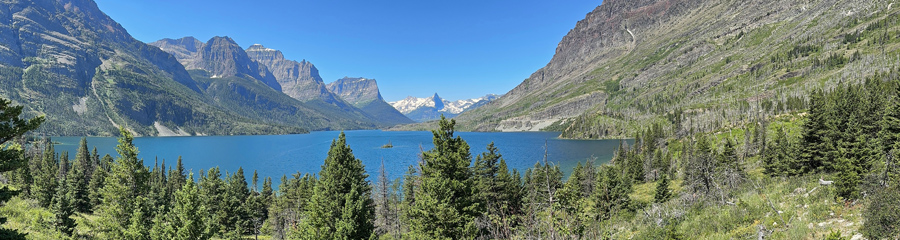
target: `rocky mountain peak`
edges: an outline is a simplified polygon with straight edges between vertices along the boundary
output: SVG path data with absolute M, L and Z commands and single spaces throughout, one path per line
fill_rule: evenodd
M 249 47 L 246 51 L 250 59 L 268 68 L 281 87 L 283 92 L 291 97 L 302 101 L 319 100 L 335 104 L 340 104 L 340 98 L 329 92 L 325 84 L 319 74 L 318 70 L 311 62 L 303 60 L 299 62 L 291 60 L 285 59 L 281 51 L 274 49 L 267 48 L 260 44 L 256 44 Z
M 328 84 L 327 86 L 330 91 L 336 94 L 346 101 L 354 105 L 358 105 L 377 100 L 383 101 L 375 79 L 345 77 Z
M 262 59 L 268 59 L 272 61 L 276 61 L 285 60 L 282 52 L 278 50 L 267 48 L 260 44 L 254 44 L 245 50 L 250 58 L 259 61 Z

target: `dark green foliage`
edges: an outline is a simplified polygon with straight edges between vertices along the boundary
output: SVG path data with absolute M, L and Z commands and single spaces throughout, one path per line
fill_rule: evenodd
M 245 205 L 250 194 L 242 168 L 240 168 L 234 173 L 227 177 L 222 206 L 225 211 L 225 221 L 220 232 L 224 231 L 228 238 L 238 238 L 251 228 L 249 214 Z
M 75 220 L 71 218 L 75 211 L 73 192 L 70 190 L 71 184 L 67 184 L 67 181 L 61 179 L 56 190 L 57 190 L 54 196 L 53 201 L 52 211 L 55 217 L 53 222 L 55 229 L 69 236 L 72 236 L 76 225 Z
M 455 120 L 448 120 L 442 117 L 439 123 L 441 129 L 432 131 L 433 135 L 434 148 L 422 154 L 424 162 L 420 164 L 421 173 L 420 178 L 421 183 L 415 190 L 415 200 L 407 211 L 409 221 L 408 225 L 412 233 L 417 238 L 448 239 L 457 239 L 474 235 L 477 230 L 474 219 L 481 214 L 481 207 L 477 200 L 472 174 L 469 168 L 471 161 L 468 144 L 458 136 L 454 137 L 454 130 Z
M 315 239 L 366 239 L 373 235 L 374 228 L 374 203 L 371 197 L 371 187 L 366 179 L 368 176 L 361 161 L 355 157 L 346 142 L 346 138 L 342 131 L 337 140 L 333 141 L 319 175 L 315 190 L 305 210 L 309 220 L 304 223 L 304 238 Z
M 868 207 L 864 210 L 863 215 L 866 220 L 860 230 L 864 235 L 870 239 L 895 239 L 900 237 L 900 184 L 894 182 L 889 187 L 879 190 L 870 198 Z
M 836 195 L 841 197 L 847 200 L 855 199 L 859 198 L 859 189 L 860 179 L 857 168 L 854 164 L 852 164 L 850 159 L 845 158 L 841 158 L 837 160 L 839 161 L 838 177 L 835 183 L 835 187 Z
M 671 198 L 672 194 L 670 189 L 669 188 L 669 181 L 667 176 L 661 176 L 661 177 L 657 184 L 655 193 L 654 198 L 654 202 L 661 203 L 666 201 Z
M 58 182 L 57 176 L 58 166 L 54 147 L 48 138 L 46 142 L 46 146 L 39 164 L 33 171 L 34 181 L 35 186 L 33 191 L 34 197 L 42 207 L 49 207 Z
M 782 128 L 778 128 L 775 132 L 775 136 L 772 143 L 766 144 L 765 155 L 763 156 L 765 173 L 769 174 L 770 176 L 783 175 L 795 175 L 797 170 L 792 167 L 797 166 L 796 159 L 796 151 L 793 140 L 787 136 L 785 130 Z
M 104 185 L 106 177 L 109 175 L 109 168 L 113 161 L 111 156 L 107 154 L 103 158 L 92 173 L 88 188 L 88 196 L 90 205 L 94 208 L 98 207 L 102 202 L 102 197 L 101 190 Z
M 209 169 L 206 175 L 201 175 L 199 183 L 203 207 L 208 210 L 203 221 L 206 225 L 204 234 L 212 236 L 224 236 L 225 230 L 228 226 L 228 213 L 225 206 L 225 193 L 226 189 L 225 184 L 221 177 L 221 174 L 218 167 Z
M 38 117 L 30 119 L 19 118 L 21 117 L 23 106 L 12 106 L 10 100 L 0 98 L 0 144 L 6 144 L 28 132 L 37 128 L 44 121 L 44 117 Z M 24 167 L 26 167 L 28 160 L 22 157 L 22 153 L 20 148 L 6 146 L 0 149 L 0 172 L 9 172 Z M 3 186 L 0 190 L 0 203 L 1 205 L 20 192 L 11 190 L 7 186 Z M 0 238 L 19 239 L 24 238 L 24 235 L 12 230 L 0 228 Z M 0 217 L 0 226 L 6 222 L 6 217 Z
M 592 197 L 594 200 L 595 208 L 598 213 L 597 217 L 600 221 L 608 219 L 614 215 L 619 211 L 627 210 L 632 201 L 628 195 L 631 191 L 631 184 L 627 176 L 620 176 L 620 171 L 615 165 L 603 165 L 598 172 L 599 174 L 597 181 L 596 188 Z
M 145 225 L 146 212 L 144 208 L 146 199 L 144 195 L 148 192 L 149 173 L 142 161 L 137 158 L 138 150 L 132 143 L 133 139 L 132 134 L 124 129 L 120 129 L 121 135 L 116 149 L 119 156 L 111 165 L 109 174 L 105 178 L 103 187 L 100 189 L 102 201 L 98 209 L 101 237 L 108 238 L 124 238 L 130 236 L 142 236 L 143 231 L 141 227 Z
M 89 184 L 91 177 L 91 173 L 93 170 L 93 165 L 88 150 L 86 138 L 82 138 L 76 154 L 76 158 L 71 170 L 67 177 L 72 184 L 69 189 L 73 195 L 72 203 L 76 211 L 84 213 L 87 213 L 91 211 L 92 205 L 90 205 L 89 190 Z
M 473 170 L 479 201 L 485 209 L 481 226 L 482 235 L 489 238 L 509 238 L 509 231 L 516 226 L 514 216 L 521 211 L 521 179 L 517 172 L 510 173 L 502 156 L 492 142 L 487 147 L 487 151 L 476 157 Z

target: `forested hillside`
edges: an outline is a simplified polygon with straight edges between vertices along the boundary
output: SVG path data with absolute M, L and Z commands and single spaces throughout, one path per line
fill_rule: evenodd
M 361 160 L 355 158 L 342 133 L 334 140 L 319 174 L 301 173 L 281 177 L 281 184 L 275 191 L 270 178 L 259 179 L 255 171 L 248 185 L 243 169 L 225 174 L 215 167 L 196 176 L 187 173 L 178 160 L 174 167 L 156 163 L 146 168 L 128 131 L 122 130 L 116 156 L 98 156 L 84 141 L 72 161 L 67 153 L 55 154 L 52 141 L 23 142 L 4 159 L 28 161 L 2 173 L 19 194 L 0 209 L 0 214 L 8 217 L 7 231 L 38 239 L 94 238 L 137 239 L 244 239 L 259 236 L 281 239 L 721 239 L 747 238 L 802 239 L 899 238 L 900 183 L 894 157 L 898 153 L 900 130 L 900 75 L 891 71 L 866 80 L 861 84 L 845 84 L 830 90 L 813 90 L 807 110 L 766 118 L 754 118 L 748 124 L 705 132 L 690 129 L 685 136 L 674 136 L 661 124 L 650 124 L 636 135 L 634 145 L 622 144 L 610 164 L 581 163 L 570 173 L 563 173 L 554 162 L 543 160 L 523 173 L 508 169 L 502 151 L 491 144 L 480 154 L 454 133 L 456 121 L 441 119 L 438 130 L 433 130 L 435 148 L 423 152 L 419 164 L 411 166 L 403 178 L 386 179 L 383 165 L 375 183 L 369 182 Z
M 656 0 L 634 1 L 606 0 L 576 25 L 560 42 L 552 60 L 504 96 L 483 107 L 456 117 L 463 129 L 488 131 L 520 129 L 561 131 L 564 138 L 613 138 L 633 135 L 647 123 L 657 123 L 683 130 L 692 128 L 705 131 L 746 123 L 749 116 L 760 114 L 770 116 L 801 110 L 809 92 L 817 88 L 831 89 L 841 83 L 859 82 L 878 73 L 898 67 L 898 7 L 890 1 L 731 1 Z M 688 116 L 694 121 L 675 121 L 675 115 Z

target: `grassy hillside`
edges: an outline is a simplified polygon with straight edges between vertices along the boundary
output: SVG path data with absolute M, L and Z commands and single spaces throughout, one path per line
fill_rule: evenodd
M 752 114 L 775 115 L 801 108 L 810 89 L 823 87 L 830 88 L 841 82 L 858 81 L 877 72 L 888 71 L 896 67 L 900 47 L 899 8 L 890 6 L 892 1 L 718 1 L 710 2 L 688 1 L 637 1 L 638 6 L 620 7 L 624 3 L 612 1 L 603 3 L 562 40 L 553 61 L 501 99 L 486 106 L 461 115 L 457 118 L 467 130 L 501 130 L 527 126 L 531 130 L 562 130 L 565 138 L 611 138 L 629 136 L 646 123 L 664 123 L 673 128 L 707 130 L 740 123 Z M 694 122 L 675 122 L 673 115 L 691 116 Z M 584 56 L 568 53 L 580 49 Z

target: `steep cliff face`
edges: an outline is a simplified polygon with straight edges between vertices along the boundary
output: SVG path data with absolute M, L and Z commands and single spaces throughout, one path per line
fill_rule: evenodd
M 339 96 L 344 100 L 356 106 L 378 100 L 383 101 L 375 79 L 359 78 L 353 78 L 345 77 L 340 79 L 339 79 L 334 82 L 327 84 L 328 89 Z
M 167 38 L 148 44 L 158 47 L 162 50 L 171 54 L 183 65 L 187 66 L 194 64 L 191 62 L 195 59 L 194 55 L 203 47 L 204 43 L 193 37 L 186 37 L 178 39 L 171 39 Z
M 282 87 L 282 92 L 292 97 L 301 101 L 319 100 L 333 104 L 340 104 L 340 98 L 328 91 L 315 66 L 310 62 L 303 60 L 299 62 L 291 60 L 285 59 L 281 51 L 264 47 L 263 45 L 257 44 L 250 46 L 246 51 L 251 59 L 267 67 L 273 74 L 275 78 Z
M 116 135 L 116 126 L 125 126 L 139 135 L 157 135 L 160 126 L 188 133 L 220 133 L 208 127 L 212 124 L 234 126 L 217 119 L 231 119 L 234 124 L 243 123 L 253 125 L 252 120 L 230 114 L 205 104 L 198 85 L 183 67 L 169 54 L 132 38 L 121 26 L 99 10 L 94 2 L 89 0 L 48 0 L 26 1 L 10 0 L 3 3 L 0 15 L 0 96 L 11 99 L 17 104 L 25 104 L 27 116 L 46 115 L 48 120 L 39 131 L 51 135 Z
M 375 79 L 359 78 L 354 78 L 344 77 L 327 85 L 329 91 L 339 96 L 345 101 L 362 110 L 367 113 L 380 122 L 390 125 L 413 123 L 414 121 L 405 116 L 389 104 L 382 98 Z

